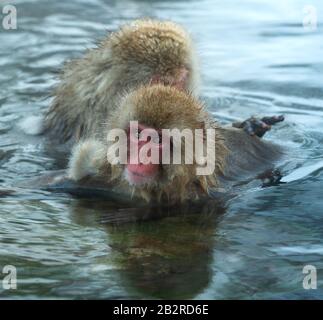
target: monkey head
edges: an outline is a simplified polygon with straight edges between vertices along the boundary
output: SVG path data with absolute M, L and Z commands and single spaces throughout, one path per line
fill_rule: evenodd
M 155 84 L 160 83 L 165 85 L 174 86 L 180 89 L 195 93 L 198 89 L 198 74 L 196 56 L 192 41 L 188 33 L 181 27 L 177 24 L 167 21 L 157 21 L 146 19 L 148 20 L 138 20 L 130 24 L 124 26 L 119 30 L 111 34 L 106 44 L 111 55 L 114 69 L 122 76 L 124 81 L 141 84 Z M 103 41 L 102 46 L 106 45 Z
M 143 86 L 123 97 L 118 107 L 112 115 L 107 125 L 108 131 L 112 129 L 122 129 L 125 134 L 123 145 L 119 138 L 118 143 L 119 150 L 124 149 L 125 163 L 111 164 L 111 179 L 124 183 L 137 195 L 142 197 L 149 201 L 153 199 L 167 199 L 171 201 L 180 201 L 207 193 L 209 188 L 217 185 L 217 176 L 223 168 L 226 151 L 222 138 L 217 126 L 202 104 L 191 95 L 172 87 L 158 84 L 158 85 Z M 207 152 L 208 160 L 215 162 L 212 171 L 207 174 L 197 175 L 197 167 L 201 165 L 199 156 L 196 156 L 197 143 L 205 147 L 203 153 Z M 108 159 L 113 159 L 115 148 L 108 148 Z M 215 133 L 210 137 L 206 135 L 208 129 Z M 180 161 L 175 163 L 175 157 L 179 154 Z

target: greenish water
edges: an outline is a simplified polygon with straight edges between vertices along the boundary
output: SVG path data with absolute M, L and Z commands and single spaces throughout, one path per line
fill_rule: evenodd
M 39 115 L 49 104 L 48 94 L 56 79 L 57 71 L 65 59 L 79 56 L 108 30 L 115 30 L 121 23 L 144 16 L 172 19 L 186 26 L 194 36 L 201 59 L 203 80 L 202 91 L 203 98 L 220 122 L 225 123 L 255 115 L 285 114 L 287 121 L 268 134 L 268 139 L 278 142 L 293 151 L 280 168 L 285 176 L 286 184 L 262 189 L 253 185 L 222 206 L 213 201 L 197 208 L 177 208 L 159 211 L 122 207 L 110 202 L 72 198 L 68 195 L 45 192 L 25 192 L 0 197 L 0 281 L 5 277 L 1 272 L 4 265 L 14 265 L 17 269 L 18 286 L 16 290 L 4 290 L 0 282 L 0 298 L 117 298 L 274 299 L 323 299 L 323 293 L 323 158 L 323 77 L 323 37 L 321 24 L 315 32 L 304 29 L 302 24 L 305 1 L 245 1 L 239 5 L 234 1 L 189 0 L 185 1 L 104 1 L 14 1 L 18 15 L 18 30 L 0 31 L 0 189 L 15 186 L 18 180 L 36 176 L 42 171 L 59 168 L 59 163 L 44 153 L 41 138 L 24 134 L 18 123 L 29 115 Z M 317 290 L 304 290 L 302 269 L 307 263 L 317 267 L 318 286 Z M 320 1 L 312 1 L 318 12 L 318 22 L 322 21 L 323 7 Z

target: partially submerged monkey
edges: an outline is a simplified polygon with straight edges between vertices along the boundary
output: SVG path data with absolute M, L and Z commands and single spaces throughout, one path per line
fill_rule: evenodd
M 264 118 L 262 122 L 252 118 L 234 125 L 239 129 L 219 127 L 197 99 L 199 75 L 196 56 L 191 39 L 184 29 L 174 23 L 149 20 L 138 20 L 111 34 L 94 49 L 89 50 L 84 57 L 67 63 L 62 73 L 61 80 L 55 92 L 53 102 L 46 114 L 44 124 L 45 133 L 54 141 L 70 146 L 76 143 L 71 159 L 67 176 L 48 176 L 41 180 L 43 184 L 55 189 L 79 192 L 89 195 L 92 191 L 104 194 L 108 191 L 111 198 L 144 200 L 149 202 L 165 200 L 169 203 L 183 202 L 189 199 L 200 199 L 224 185 L 230 180 L 249 173 L 262 172 L 266 169 L 271 168 L 272 164 L 282 153 L 279 147 L 258 139 L 271 125 L 283 118 Z M 129 120 L 138 120 L 141 128 L 166 129 L 214 129 L 216 134 L 214 140 L 215 152 L 214 159 L 214 171 L 208 175 L 196 175 L 196 164 L 110 165 L 107 160 L 107 150 L 106 137 L 108 130 L 115 128 L 128 130 Z M 125 98 L 119 99 L 126 93 Z
M 199 101 L 191 95 L 170 86 L 158 85 L 152 86 L 144 86 L 127 94 L 119 103 L 107 122 L 100 139 L 90 139 L 82 141 L 74 147 L 67 174 L 47 180 L 48 188 L 67 189 L 72 185 L 72 189 L 82 188 L 90 193 L 93 190 L 107 191 L 112 195 L 125 199 L 155 203 L 171 204 L 207 198 L 215 190 L 227 187 L 233 181 L 257 175 L 268 169 L 272 168 L 273 162 L 283 154 L 280 147 L 255 136 L 251 136 L 243 130 L 230 127 L 221 127 L 213 120 L 211 115 Z M 196 170 L 199 165 L 195 158 L 192 164 L 184 164 L 185 153 L 187 145 L 183 144 L 181 148 L 182 160 L 181 164 L 143 163 L 131 164 L 127 153 L 127 164 L 112 164 L 108 161 L 109 157 L 109 145 L 106 136 L 111 129 L 123 129 L 126 133 L 127 139 L 123 147 L 128 148 L 131 143 L 136 143 L 140 150 L 149 140 L 142 142 L 131 136 L 129 129 L 130 121 L 138 121 L 139 131 L 145 129 L 153 129 L 159 132 L 163 129 L 189 129 L 193 132 L 197 129 L 202 129 L 204 137 L 204 150 L 209 150 L 210 146 L 214 146 L 209 155 L 209 160 L 214 162 L 214 169 L 209 175 L 197 175 Z M 156 141 L 152 141 L 151 146 L 161 151 L 165 148 L 165 143 L 161 138 Z M 212 141 L 207 141 L 207 129 L 213 129 L 215 133 Z
M 115 108 L 120 95 L 139 86 L 159 83 L 176 87 L 181 90 L 196 94 L 198 89 L 199 75 L 195 51 L 190 37 L 184 29 L 175 23 L 166 21 L 156 21 L 147 19 L 135 21 L 110 34 L 95 48 L 89 50 L 82 58 L 73 60 L 65 65 L 62 72 L 60 81 L 54 93 L 54 100 L 45 115 L 44 126 L 44 131 L 52 140 L 56 140 L 60 143 L 68 143 L 72 144 L 83 138 L 100 136 L 105 122 Z

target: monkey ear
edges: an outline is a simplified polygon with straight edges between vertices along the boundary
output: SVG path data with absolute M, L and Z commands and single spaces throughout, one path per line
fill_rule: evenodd
M 93 176 L 97 174 L 104 163 L 106 159 L 105 151 L 105 147 L 103 143 L 99 141 L 95 140 L 86 140 L 80 142 L 73 148 L 69 162 L 67 174 L 68 172 L 68 178 L 73 180 L 78 181 L 87 176 Z

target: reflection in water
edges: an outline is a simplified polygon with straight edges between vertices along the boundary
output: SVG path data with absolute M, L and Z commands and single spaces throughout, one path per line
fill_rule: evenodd
M 136 296 L 138 293 L 143 296 L 154 298 L 166 298 L 171 299 L 182 298 L 192 298 L 204 290 L 208 285 L 212 278 L 213 247 L 216 240 L 216 225 L 226 209 L 216 201 L 208 201 L 204 205 L 168 208 L 116 208 L 104 202 L 99 202 L 91 200 L 78 200 L 71 209 L 70 213 L 74 221 L 82 225 L 87 225 L 89 216 L 94 210 L 97 220 L 105 225 L 109 240 L 109 245 L 112 249 L 113 264 L 117 266 L 123 286 Z

